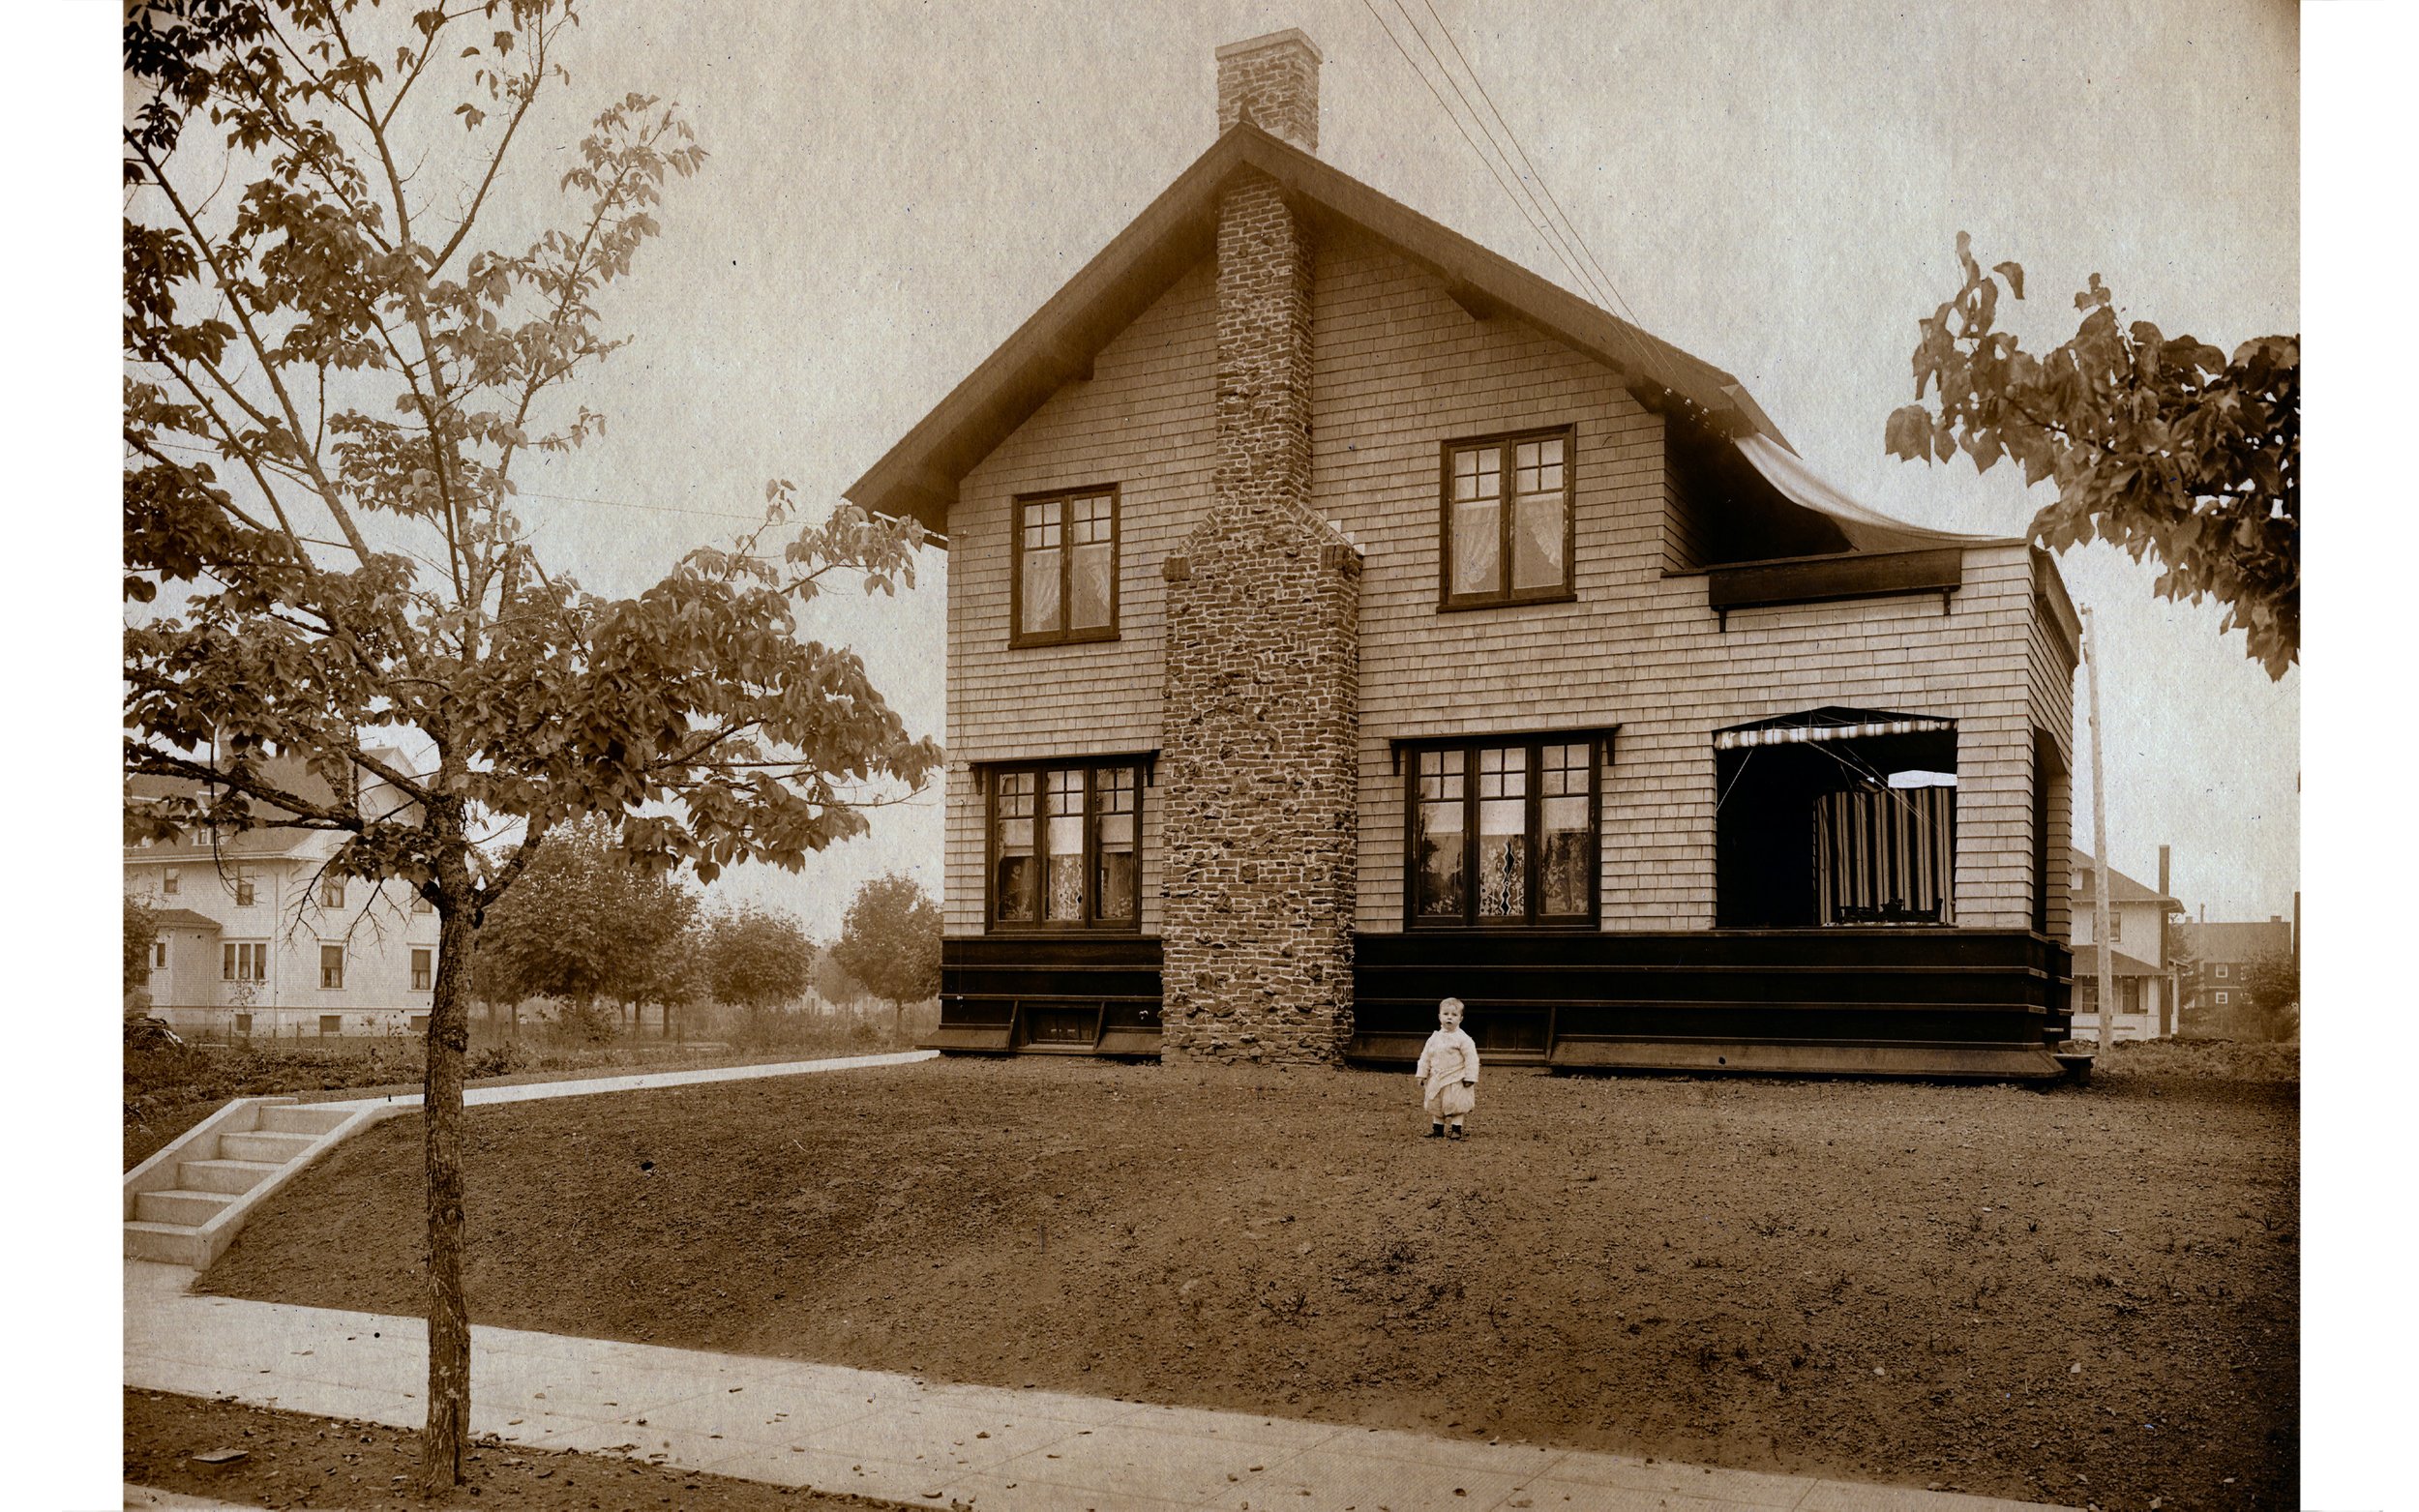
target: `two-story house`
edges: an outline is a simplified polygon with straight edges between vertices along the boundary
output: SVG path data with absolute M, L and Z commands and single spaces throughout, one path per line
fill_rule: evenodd
M 2280 915 L 2272 915 L 2266 923 L 2247 922 L 2189 923 L 2178 926 L 2194 967 L 2185 1006 L 2192 1026 L 2209 1032 L 2202 1026 L 2230 1027 L 2239 1010 L 2253 1003 L 2248 985 L 2252 964 L 2272 956 L 2289 959 L 2295 951 L 2294 926 Z
M 847 491 L 854 503 L 941 531 L 950 549 L 942 1048 L 1268 1061 L 1407 1060 L 1451 993 L 1491 1058 L 1583 1066 L 2049 1077 L 2065 1026 L 2067 894 L 2050 842 L 2066 835 L 2076 619 L 2051 561 L 2017 539 L 1953 535 L 1886 519 L 1819 481 L 1737 380 L 1382 194 L 1318 159 L 1318 50 L 1291 30 L 1218 49 L 1215 143 Z
M 269 825 L 223 837 L 193 831 L 174 844 L 139 844 L 123 847 L 124 887 L 152 906 L 158 930 L 148 984 L 153 1013 L 175 1026 L 217 1036 L 304 1038 L 415 1032 L 424 1026 L 432 1002 L 438 933 L 433 907 L 397 882 L 378 886 L 323 872 L 342 838 L 326 831 Z M 280 762 L 279 780 L 308 799 L 325 795 L 324 783 L 297 762 Z M 194 790 L 194 786 L 167 778 L 128 778 L 128 791 L 138 798 Z M 374 753 L 400 765 L 400 752 Z
M 2166 945 L 2166 921 L 2181 904 L 2110 867 L 2108 875 L 2110 904 L 2109 951 L 2114 1009 L 2111 1039 L 2148 1039 L 2171 1036 L 2177 1029 L 2178 1001 Z M 2071 947 L 2074 953 L 2073 1032 L 2079 1041 L 2097 1038 L 2099 1026 L 2095 859 L 2077 848 L 2070 853 L 2070 893 Z

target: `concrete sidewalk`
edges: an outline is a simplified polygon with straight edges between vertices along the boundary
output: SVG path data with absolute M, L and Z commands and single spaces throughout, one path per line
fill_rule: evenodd
M 578 1096 L 908 1064 L 938 1058 L 936 1051 L 911 1051 L 796 1062 L 739 1065 L 629 1074 L 616 1076 L 474 1087 L 464 1091 L 465 1108 Z M 413 1108 L 422 1104 L 422 1093 L 410 1093 L 313 1103 L 311 1108 Z
M 1544 1446 L 1465 1441 L 1242 1413 L 1171 1408 L 1033 1390 L 929 1384 L 908 1376 L 481 1326 L 473 1328 L 472 1431 L 535 1449 L 614 1454 L 730 1476 L 935 1506 L 970 1501 L 981 1512 L 1150 1512 L 1180 1508 L 1424 1511 L 1532 1508 L 1557 1512 L 2010 1512 L 2036 1504 L 1785 1475 L 1724 1470 Z M 126 1264 L 124 1384 L 417 1429 L 425 1421 L 425 1325 L 420 1319 L 189 1294 L 191 1270 L 132 1260 Z

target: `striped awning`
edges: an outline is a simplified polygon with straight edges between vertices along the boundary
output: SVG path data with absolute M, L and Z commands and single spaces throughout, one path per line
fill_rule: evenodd
M 1911 717 L 1844 724 L 1794 724 L 1717 730 L 1715 740 L 1716 750 L 1731 750 L 1762 746 L 1837 741 L 1893 735 L 1954 731 L 1956 721 L 1938 718 Z

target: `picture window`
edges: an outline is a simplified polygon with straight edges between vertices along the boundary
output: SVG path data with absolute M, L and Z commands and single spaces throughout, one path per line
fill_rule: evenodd
M 1139 923 L 1142 771 L 1137 763 L 1090 761 L 992 768 L 989 777 L 991 920 L 996 929 L 1135 929 Z
M 222 980 L 232 982 L 262 982 L 266 979 L 267 944 L 263 942 L 226 942 L 223 944 Z
M 1597 890 L 1599 740 L 1548 737 L 1507 743 L 1500 739 L 1426 747 L 1411 752 L 1407 766 L 1407 889 L 1409 923 L 1416 927 L 1495 927 L 1584 925 L 1598 915 Z

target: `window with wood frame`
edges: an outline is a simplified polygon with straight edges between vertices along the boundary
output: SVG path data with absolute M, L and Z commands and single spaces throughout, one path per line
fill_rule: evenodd
M 1014 501 L 1011 647 L 1113 639 L 1118 637 L 1120 490 L 1114 486 L 1100 486 L 1048 494 L 1023 496 Z
M 322 990 L 342 990 L 344 984 L 345 951 L 343 945 L 323 943 L 320 947 L 320 986 Z
M 232 982 L 265 982 L 268 958 L 267 941 L 245 942 L 229 941 L 223 943 L 223 980 Z
M 1573 597 L 1573 430 L 1564 428 L 1448 442 L 1443 449 L 1440 539 L 1441 606 L 1446 609 L 1565 600 Z
M 410 978 L 410 990 L 417 992 L 431 991 L 433 987 L 433 950 L 416 948 L 411 950 L 409 959 Z
M 1415 928 L 1568 927 L 1592 925 L 1598 917 L 1598 787 L 1602 736 L 1549 735 L 1507 740 L 1503 736 L 1423 746 L 1406 753 L 1406 925 Z
M 1132 759 L 1088 759 L 988 768 L 988 920 L 992 930 L 1136 930 L 1139 926 L 1142 764 Z

